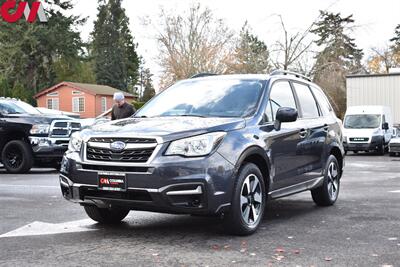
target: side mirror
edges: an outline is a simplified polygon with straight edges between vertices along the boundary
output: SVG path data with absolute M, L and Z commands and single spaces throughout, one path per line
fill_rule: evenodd
M 276 114 L 276 119 L 274 124 L 275 130 L 279 131 L 281 128 L 281 123 L 288 122 L 292 122 L 296 121 L 298 117 L 298 113 L 296 109 L 287 107 L 283 107 L 279 108 Z
M 389 129 L 389 125 L 386 121 L 384 124 L 383 122 L 382 129 L 384 130 L 388 130 Z

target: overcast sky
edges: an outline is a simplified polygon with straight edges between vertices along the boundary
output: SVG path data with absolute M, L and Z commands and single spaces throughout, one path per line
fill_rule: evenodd
M 160 69 L 156 59 L 158 48 L 155 38 L 157 31 L 157 22 L 161 7 L 170 12 L 178 14 L 186 12 L 192 4 L 199 2 L 213 11 L 216 17 L 224 19 L 226 24 L 238 33 L 246 19 L 257 35 L 270 46 L 280 37 L 280 30 L 279 19 L 276 14 L 282 15 L 289 31 L 304 30 L 317 18 L 320 9 L 336 12 L 340 12 L 344 15 L 353 14 L 357 27 L 353 30 L 357 45 L 363 49 L 366 54 L 370 53 L 371 47 L 383 47 L 393 35 L 395 26 L 400 24 L 400 0 L 381 0 L 377 1 L 365 0 L 283 0 L 276 1 L 254 0 L 237 1 L 233 0 L 202 0 L 198 1 L 190 0 L 126 0 L 122 3 L 127 15 L 130 19 L 131 29 L 136 41 L 139 45 L 138 52 L 146 60 L 146 66 L 155 74 L 156 86 Z M 86 41 L 93 28 L 93 23 L 97 15 L 97 0 L 75 0 L 76 6 L 73 12 L 89 18 L 87 24 L 81 30 L 82 36 Z M 144 20 L 151 23 L 147 25 L 142 24 Z

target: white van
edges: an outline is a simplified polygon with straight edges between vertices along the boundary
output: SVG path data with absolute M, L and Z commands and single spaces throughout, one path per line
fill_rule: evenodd
M 356 153 L 359 151 L 375 151 L 379 154 L 383 155 L 391 139 L 393 132 L 393 126 L 391 111 L 389 107 L 383 106 L 354 106 L 348 108 L 345 115 L 343 127 L 344 125 L 343 139 L 345 151 L 352 151 Z

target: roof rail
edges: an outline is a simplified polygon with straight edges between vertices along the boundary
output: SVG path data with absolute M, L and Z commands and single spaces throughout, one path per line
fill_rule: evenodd
M 195 75 L 194 75 L 191 77 L 189 78 L 191 79 L 205 77 L 210 76 L 214 76 L 218 74 L 208 73 L 200 73 Z
M 271 76 L 278 75 L 292 75 L 298 78 L 301 78 L 306 80 L 310 82 L 312 81 L 311 78 L 310 78 L 306 76 L 295 72 L 284 70 L 276 70 L 270 73 Z

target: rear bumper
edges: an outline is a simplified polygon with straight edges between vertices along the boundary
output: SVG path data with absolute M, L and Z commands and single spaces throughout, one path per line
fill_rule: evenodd
M 63 160 L 61 169 L 60 180 L 61 190 L 66 200 L 84 205 L 95 205 L 99 207 L 120 206 L 133 210 L 139 210 L 172 213 L 203 214 L 208 215 L 222 212 L 229 208 L 233 189 L 235 168 L 216 152 L 208 158 L 186 159 L 179 157 L 166 157 L 152 166 L 140 167 L 132 167 L 118 171 L 114 166 L 87 165 L 78 162 L 66 155 Z M 100 190 L 98 186 L 98 174 L 100 170 L 94 169 L 105 169 L 112 172 L 122 173 L 126 174 L 126 191 L 108 191 Z

